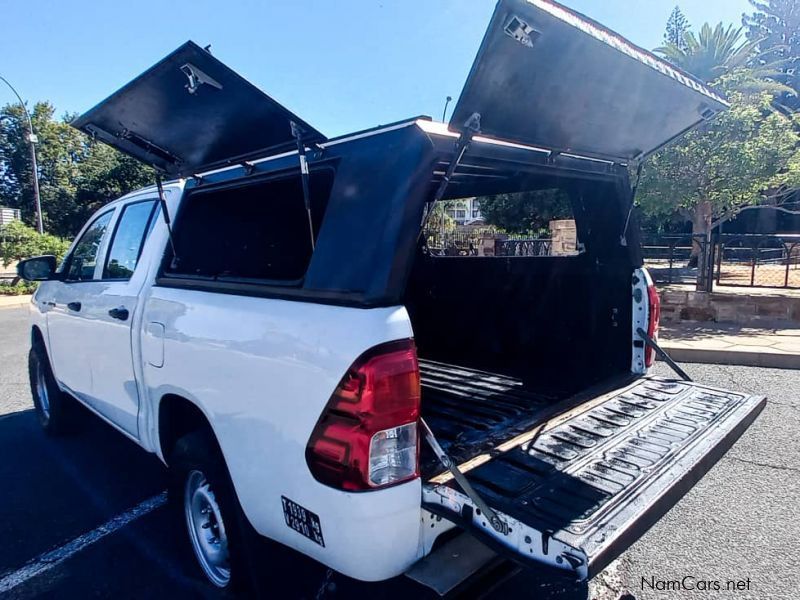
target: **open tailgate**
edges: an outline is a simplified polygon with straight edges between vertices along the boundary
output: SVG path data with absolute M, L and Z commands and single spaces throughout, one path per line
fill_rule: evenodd
M 470 483 L 491 508 L 497 511 L 510 528 L 507 534 L 497 532 L 446 472 L 423 485 L 423 507 L 453 521 L 516 561 L 543 564 L 576 574 L 581 579 L 591 578 L 633 543 L 670 508 L 722 457 L 764 408 L 765 399 L 688 382 L 649 377 L 591 401 L 488 453 L 461 465 Z

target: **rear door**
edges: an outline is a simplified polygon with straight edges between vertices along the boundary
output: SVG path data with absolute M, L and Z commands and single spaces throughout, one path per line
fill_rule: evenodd
M 218 167 L 239 163 L 250 158 L 283 151 L 295 146 L 292 123 L 299 128 L 306 143 L 323 141 L 325 136 L 254 86 L 196 44 L 189 41 L 99 104 L 72 122 L 73 126 L 93 137 L 105 142 L 171 176 L 185 177 Z
M 453 481 L 446 471 L 423 484 L 423 507 L 456 522 L 494 547 L 519 561 L 543 564 L 572 573 L 583 580 L 593 576 L 634 542 L 671 507 L 723 456 L 763 409 L 766 399 L 682 381 L 648 377 L 588 402 L 494 449 L 459 466 L 472 485 L 508 526 L 508 533 L 495 531 L 474 504 Z
M 151 196 L 144 196 L 119 207 L 102 265 L 100 288 L 97 294 L 85 300 L 82 312 L 87 324 L 83 333 L 86 346 L 91 349 L 92 387 L 87 400 L 96 410 L 135 438 L 138 434 L 139 392 L 134 370 L 132 333 L 141 316 L 136 313 L 139 302 L 139 295 L 146 278 L 148 265 L 139 261 L 147 237 L 157 217 L 157 200 Z
M 625 163 L 639 160 L 713 116 L 727 106 L 726 102 L 707 86 L 593 21 L 550 0 L 500 0 L 451 118 L 451 127 L 460 130 L 474 113 L 479 113 L 482 134 L 565 152 Z

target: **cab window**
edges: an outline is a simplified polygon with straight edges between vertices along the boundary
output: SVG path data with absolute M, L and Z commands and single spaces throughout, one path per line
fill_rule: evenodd
M 111 242 L 103 275 L 103 279 L 128 279 L 132 276 L 138 262 L 144 243 L 153 223 L 154 211 L 156 204 L 156 200 L 147 200 L 126 205 L 119 219 Z
M 97 217 L 85 231 L 75 246 L 70 256 L 66 271 L 65 281 L 89 281 L 95 279 L 94 275 L 99 250 L 114 211 L 110 210 Z

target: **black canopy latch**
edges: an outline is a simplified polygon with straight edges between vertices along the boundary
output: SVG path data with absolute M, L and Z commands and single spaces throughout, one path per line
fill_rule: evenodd
M 305 207 L 307 212 L 311 247 L 313 252 L 315 248 L 315 237 L 313 224 L 309 185 L 309 170 L 305 152 L 306 148 L 303 139 L 304 129 L 293 121 L 290 121 L 291 130 L 292 134 L 296 141 L 300 165 L 302 189 Z

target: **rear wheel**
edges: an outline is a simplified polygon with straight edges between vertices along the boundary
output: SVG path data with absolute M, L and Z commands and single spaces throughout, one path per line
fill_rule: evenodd
M 203 431 L 197 431 L 180 438 L 176 444 L 169 461 L 169 498 L 174 518 L 181 523 L 199 573 L 210 583 L 218 588 L 251 591 L 255 588 L 252 565 L 257 557 L 259 536 L 248 522 L 240 506 L 221 453 L 212 435 Z
M 61 391 L 56 382 L 43 343 L 34 343 L 29 353 L 29 375 L 31 391 L 35 410 L 42 429 L 49 435 L 61 435 L 74 431 L 77 417 L 76 413 L 78 409 L 76 401 L 67 394 Z
M 191 545 L 199 565 L 209 581 L 218 587 L 226 587 L 231 581 L 230 557 L 226 530 L 220 506 L 215 493 L 204 472 L 200 470 L 194 469 L 188 473 L 184 487 L 184 517 Z

